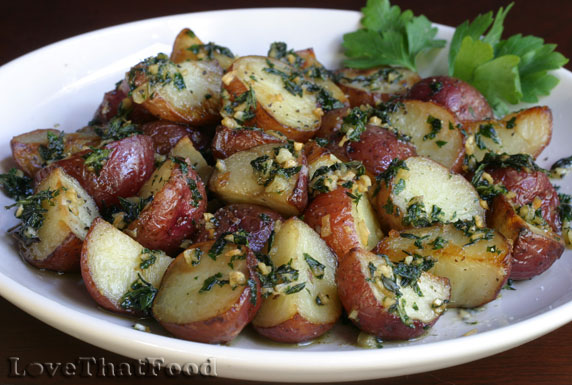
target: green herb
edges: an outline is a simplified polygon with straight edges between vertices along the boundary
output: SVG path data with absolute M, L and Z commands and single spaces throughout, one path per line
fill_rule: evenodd
M 196 55 L 200 53 L 201 51 L 205 52 L 207 59 L 213 59 L 213 54 L 216 53 L 230 58 L 234 58 L 234 54 L 228 48 L 221 46 L 215 44 L 210 42 L 206 44 L 198 44 L 192 45 L 187 49 Z
M 303 253 L 304 258 L 310 269 L 315 277 L 319 279 L 322 279 L 324 275 L 324 271 L 326 266 L 322 264 L 307 253 Z
M 443 87 L 443 86 L 442 82 L 438 81 L 437 81 L 434 79 L 433 78 L 429 86 L 433 95 L 439 92 Z
M 426 235 L 421 237 L 414 234 L 408 233 L 400 233 L 400 237 L 408 239 L 412 239 L 415 240 L 414 244 L 417 248 L 422 249 L 423 247 L 422 242 L 423 240 L 428 238 L 429 236 L 430 235 Z
M 447 144 L 449 142 L 445 141 L 439 140 L 437 141 L 436 142 L 437 146 L 440 148 Z
M 438 250 L 443 248 L 447 245 L 448 241 L 445 239 L 439 236 L 430 244 L 433 246 L 433 250 Z
M 286 290 L 285 289 L 285 294 L 288 295 L 293 294 L 299 292 L 305 288 L 305 282 L 302 282 L 302 283 L 294 285 L 295 286 L 288 286 Z
M 344 35 L 343 47 L 348 58 L 344 62 L 344 66 L 356 68 L 369 68 L 382 65 L 404 67 L 416 71 L 416 59 L 419 53 L 428 49 L 445 47 L 445 40 L 434 40 L 438 28 L 432 27 L 431 22 L 423 15 L 415 17 L 410 10 L 402 12 L 398 6 L 392 6 L 388 0 L 368 0 L 366 7 L 362 9 L 363 17 L 361 23 L 364 28 Z
M 294 65 L 296 68 L 300 68 L 303 65 L 304 61 L 293 49 L 288 50 L 286 43 L 282 42 L 272 42 L 267 55 L 267 56 L 275 59 L 280 60 L 290 65 Z M 294 58 L 294 62 L 292 64 L 288 59 L 289 54 Z
M 203 282 L 203 285 L 199 291 L 199 293 L 203 293 L 209 291 L 216 285 L 220 287 L 224 286 L 225 284 L 229 284 L 229 280 L 222 280 L 222 274 L 219 272 L 209 277 Z
M 376 176 L 376 182 L 377 180 L 378 187 L 374 193 L 375 196 L 379 190 L 379 184 L 384 180 L 386 187 L 389 187 L 389 184 L 402 168 L 404 170 L 409 170 L 404 160 L 398 158 L 394 158 L 386 170 Z
M 406 263 L 402 260 L 393 266 L 393 272 L 395 276 L 399 277 L 399 286 L 404 287 L 412 287 L 419 296 L 423 296 L 418 286 L 419 279 L 422 273 L 429 270 L 433 267 L 435 262 L 432 258 L 415 255 L 413 259 L 410 263 Z
M 528 172 L 535 171 L 543 171 L 543 169 L 538 166 L 530 155 L 526 154 L 518 154 L 510 155 L 505 153 L 501 154 L 498 154 L 487 152 L 482 160 L 477 165 L 479 167 L 494 169 L 501 168 L 512 168 L 518 171 L 524 170 Z
M 33 194 L 33 182 L 31 178 L 24 174 L 21 170 L 15 168 L 11 168 L 8 173 L 4 174 L 0 174 L 0 183 L 6 195 L 11 198 L 15 200 L 20 200 L 25 197 Z
M 406 215 L 403 217 L 402 221 L 405 226 L 422 227 L 426 227 L 431 225 L 431 220 L 428 218 L 423 201 L 419 201 L 414 198 L 408 204 Z
M 85 158 L 84 164 L 88 170 L 95 172 L 97 176 L 98 175 L 109 158 L 111 153 L 111 149 L 103 149 L 91 147 L 92 151 L 83 155 L 84 160 Z
M 264 213 L 261 213 L 259 216 L 263 223 L 266 224 L 272 223 L 272 218 L 268 215 Z
M 302 166 L 296 166 L 287 168 L 283 168 L 269 155 L 263 155 L 252 160 L 250 163 L 257 178 L 257 183 L 264 186 L 270 185 L 278 175 L 287 179 L 297 174 L 301 171 Z M 274 157 L 279 153 L 280 148 L 289 147 L 289 145 L 276 147 L 274 150 Z M 294 154 L 293 146 L 289 151 Z
M 514 282 L 513 280 L 509 278 L 506 283 L 503 287 L 502 289 L 511 290 L 515 290 L 517 289 L 513 286 Z
M 366 126 L 369 118 L 368 112 L 363 110 L 359 107 L 355 107 L 343 118 L 343 122 L 340 131 L 345 134 L 348 140 L 356 142 L 360 140 L 361 134 L 366 130 Z
M 393 192 L 394 195 L 399 195 L 405 188 L 405 180 L 400 178 L 398 182 L 394 185 Z
M 359 204 L 360 199 L 362 198 L 363 194 L 359 193 L 353 193 L 349 191 L 346 191 L 346 195 L 349 196 L 356 205 Z
M 548 95 L 559 82 L 555 76 L 548 74 L 548 71 L 558 69 L 568 62 L 567 58 L 555 51 L 556 44 L 545 44 L 543 39 L 532 36 L 513 35 L 506 40 L 501 40 L 504 20 L 513 3 L 505 9 L 501 7 L 494 18 L 492 12 L 477 16 L 472 22 L 466 21 L 457 27 L 451 43 L 449 54 L 449 74 L 473 85 L 486 97 L 497 115 L 505 115 L 508 111 L 508 103 L 515 104 L 522 102 L 538 103 L 538 96 Z
M 5 208 L 17 207 L 15 214 L 15 216 L 21 220 L 16 233 L 18 237 L 25 245 L 29 245 L 40 240 L 38 236 L 38 231 L 43 224 L 44 220 L 44 215 L 48 210 L 43 207 L 45 202 L 54 207 L 53 198 L 59 195 L 59 190 L 48 190 L 39 191 L 38 193 L 21 198 L 15 203 Z
M 288 283 L 293 282 L 297 280 L 299 276 L 299 271 L 291 266 L 292 260 L 291 260 L 286 264 L 284 264 L 278 267 L 275 271 L 275 283 L 279 284 L 280 283 Z
M 303 91 L 302 84 L 299 84 L 300 78 L 298 73 L 294 71 L 289 74 L 274 67 L 267 67 L 262 70 L 267 73 L 279 76 L 282 79 L 284 87 L 288 92 L 295 96 L 302 97 L 303 95 Z
M 140 265 L 139 265 L 141 269 L 146 269 L 155 263 L 157 259 L 157 255 L 158 251 L 145 248 L 144 248 L 141 253 L 142 256 L 144 256 L 148 255 L 148 257 L 144 259 L 142 257 L 141 259 Z
M 124 309 L 130 309 L 141 312 L 145 315 L 149 315 L 153 301 L 158 291 L 152 284 L 148 282 L 138 273 L 138 278 L 130 285 L 130 290 L 123 295 L 120 300 L 120 306 Z
M 560 203 L 559 208 L 558 206 L 559 212 L 560 217 L 562 221 L 563 222 L 571 222 L 572 220 L 572 196 L 571 196 L 567 194 L 560 193 L 558 195 Z
M 148 198 L 134 198 L 126 199 L 119 196 L 119 202 L 121 207 L 121 211 L 125 213 L 123 217 L 123 221 L 127 224 L 132 222 L 137 219 L 139 215 L 143 210 L 147 204 L 153 200 L 153 196 L 149 196 Z
M 137 124 L 133 124 L 130 120 L 126 120 L 125 117 L 121 115 L 114 117 L 104 126 L 96 126 L 94 130 L 96 134 L 104 140 L 109 140 L 116 141 L 137 134 L 141 134 L 142 132 Z
M 250 87 L 249 90 L 235 97 L 232 102 L 228 103 L 223 106 L 223 110 L 229 115 L 233 117 L 239 124 L 243 125 L 245 122 L 254 118 L 256 114 L 257 103 L 255 93 L 252 87 Z M 235 112 L 236 110 L 242 111 L 239 117 Z
M 559 160 L 552 165 L 550 169 L 550 177 L 559 179 L 562 178 L 572 170 L 572 156 L 564 158 L 563 158 Z
M 38 149 L 40 155 L 45 163 L 56 161 L 64 158 L 64 133 L 60 132 L 58 136 L 49 130 L 47 133 L 48 146 L 40 145 Z
M 474 134 L 476 144 L 479 149 L 484 150 L 488 147 L 483 143 L 482 136 L 490 139 L 497 144 L 501 144 L 500 139 L 497 133 L 492 124 L 481 124 L 477 133 Z
M 487 228 L 479 228 L 476 223 L 474 218 L 470 220 L 459 220 L 453 224 L 455 228 L 463 232 L 465 236 L 471 240 L 463 246 L 468 246 L 474 244 L 479 241 L 484 240 L 490 240 L 494 238 L 494 230 Z
M 256 305 L 258 296 L 258 289 L 257 282 L 252 278 L 247 279 L 247 284 L 249 288 L 250 292 L 250 300 L 251 304 Z
M 191 178 L 187 178 L 187 184 L 191 192 L 191 205 L 194 207 L 198 207 L 201 200 L 203 200 L 202 194 L 200 193 L 196 180 L 195 180 Z
M 346 163 L 338 162 L 328 166 L 322 166 L 315 171 L 311 177 L 309 185 L 310 192 L 330 192 L 332 186 L 327 182 L 331 182 L 334 175 L 343 175 L 352 170 L 355 174 L 354 180 L 365 174 L 365 167 L 361 162 L 357 161 L 344 162 Z M 354 185 L 352 180 L 342 183 L 343 187 L 350 189 Z
M 221 254 L 223 249 L 228 243 L 232 243 L 236 245 L 243 245 L 248 247 L 249 243 L 248 238 L 250 234 L 246 230 L 240 229 L 234 232 L 225 232 L 218 237 L 213 244 L 209 250 L 208 254 L 211 259 L 216 260 L 217 256 Z
M 509 129 L 513 129 L 515 126 L 516 116 L 513 116 L 511 119 L 506 122 L 506 128 Z
M 427 119 L 427 123 L 430 125 L 431 129 L 430 133 L 426 134 L 423 138 L 424 141 L 429 140 L 435 139 L 436 135 L 439 133 L 442 128 L 442 121 L 430 115 L 429 115 Z
M 315 142 L 321 147 L 325 147 L 328 143 L 329 142 L 328 139 L 324 138 L 314 138 Z
M 491 245 L 493 246 L 487 246 L 487 252 L 491 253 L 500 254 L 502 251 L 498 249 L 497 249 L 496 245 Z

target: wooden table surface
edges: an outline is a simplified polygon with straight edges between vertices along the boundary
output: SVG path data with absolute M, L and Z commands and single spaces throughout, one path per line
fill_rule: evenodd
M 364 4 L 360 1 L 320 0 L 258 1 L 254 0 L 234 1 L 220 0 L 213 5 L 206 1 L 177 0 L 97 1 L 89 2 L 52 0 L 48 1 L 4 1 L 0 8 L 0 65 L 21 55 L 50 43 L 82 33 L 121 23 L 164 15 L 218 9 L 252 7 L 281 6 L 358 9 Z M 467 364 L 428 373 L 359 383 L 394 384 L 498 384 L 572 384 L 572 322 L 565 326 L 541 338 L 506 352 Z M 101 382 L 101 378 L 65 378 L 61 376 L 50 377 L 24 378 L 10 376 L 10 357 L 20 357 L 21 362 L 68 362 L 76 360 L 78 356 L 102 357 L 109 362 L 125 362 L 126 358 L 92 346 L 58 331 L 26 314 L 0 297 L 0 384 L 95 384 Z M 572 0 L 554 0 L 542 2 L 533 0 L 517 0 L 506 22 L 505 34 L 521 33 L 541 36 L 549 42 L 558 44 L 558 50 L 568 57 L 572 57 L 572 27 L 569 19 L 572 14 Z M 434 22 L 456 26 L 466 19 L 508 3 L 508 1 L 481 0 L 472 2 L 455 0 L 395 0 L 396 4 L 424 14 Z M 235 384 L 247 382 L 195 376 L 191 379 L 178 377 L 168 378 L 162 375 L 158 378 L 144 377 L 137 380 L 147 382 L 154 381 L 170 384 L 180 383 Z M 126 383 L 124 378 L 106 378 L 106 383 Z M 9 93 L 15 90 L 2 90 Z

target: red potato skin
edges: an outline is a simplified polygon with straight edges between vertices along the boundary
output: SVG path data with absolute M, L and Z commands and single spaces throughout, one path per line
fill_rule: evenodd
M 203 152 L 209 147 L 211 137 L 207 132 L 185 125 L 162 120 L 145 123 L 141 128 L 143 134 L 149 136 L 152 140 L 156 152 L 163 155 L 167 155 L 169 152 L 177 143 L 183 137 L 188 136 L 196 150 Z
M 361 269 L 360 262 L 360 253 L 364 251 L 354 248 L 345 257 L 340 260 L 336 274 L 336 279 L 338 287 L 338 294 L 344 308 L 349 315 L 355 308 L 357 311 L 357 319 L 350 320 L 361 330 L 387 340 L 406 340 L 420 336 L 425 332 L 425 328 L 432 325 L 437 321 L 438 317 L 427 325 L 417 320 L 412 321 L 411 327 L 402 323 L 398 316 L 390 313 L 378 302 L 371 289 Z
M 415 84 L 409 91 L 406 98 L 434 102 L 447 108 L 456 115 L 460 121 L 475 121 L 489 119 L 495 117 L 492 110 L 485 98 L 478 90 L 469 84 L 461 80 L 447 76 L 436 76 L 423 79 Z M 442 85 L 441 89 L 437 91 L 433 91 L 432 87 L 438 83 Z
M 309 201 L 308 190 L 308 175 L 307 162 L 304 154 L 301 155 L 302 159 L 302 168 L 299 174 L 296 185 L 288 201 L 301 212 L 303 212 L 307 206 Z
M 183 175 L 179 165 L 172 171 L 170 179 L 165 185 L 154 197 L 153 201 L 146 206 L 137 219 L 128 225 L 127 232 L 137 241 L 146 248 L 162 250 L 169 255 L 174 255 L 178 253 L 182 241 L 192 235 L 195 230 L 198 221 L 206 210 L 207 204 L 207 197 L 205 187 L 197 173 L 190 166 L 187 175 Z M 202 198 L 196 208 L 192 204 L 193 195 L 187 183 L 187 179 L 194 180 Z
M 25 260 L 36 268 L 60 272 L 78 272 L 80 269 L 80 259 L 82 246 L 83 242 L 73 234 L 71 232 L 66 239 L 46 258 L 43 260 L 38 260 L 33 257 L 26 246 L 19 242 L 19 253 L 22 257 Z
M 129 91 L 128 84 L 123 80 L 116 89 L 106 92 L 101 103 L 98 107 L 92 119 L 92 124 L 104 124 L 108 122 L 117 115 L 121 102 L 126 98 L 130 100 L 131 110 L 126 117 L 127 119 L 139 124 L 149 122 L 157 119 L 140 105 L 134 103 L 128 95 Z
M 517 196 L 513 199 L 513 203 L 519 206 L 530 204 L 537 196 L 542 200 L 541 208 L 543 217 L 550 225 L 555 233 L 561 231 L 561 223 L 558 209 L 560 202 L 556 191 L 547 175 L 541 171 L 534 171 L 528 172 L 524 170 L 520 171 L 512 168 L 497 168 L 499 169 L 486 170 L 492 177 L 495 183 L 501 183 L 510 191 L 514 192 Z
M 304 221 L 317 232 L 337 256 L 339 260 L 345 256 L 351 249 L 360 247 L 361 245 L 356 229 L 355 222 L 352 212 L 352 203 L 351 199 L 347 194 L 350 190 L 340 187 L 330 192 L 319 194 L 309 205 L 304 214 Z M 322 235 L 322 219 L 329 214 L 329 222 L 331 231 L 329 235 Z
M 213 215 L 218 223 L 212 234 L 202 226 L 196 240 L 198 242 L 204 242 L 208 240 L 215 239 L 227 232 L 235 232 L 241 229 L 249 233 L 248 240 L 250 249 L 256 253 L 261 251 L 270 237 L 275 225 L 276 221 L 283 220 L 282 216 L 276 212 L 262 206 L 247 204 L 233 204 L 221 208 Z M 267 224 L 261 218 L 261 214 L 266 215 L 269 219 Z
M 111 150 L 110 156 L 101 169 L 99 175 L 85 167 L 85 160 L 83 156 L 90 151 L 81 152 L 70 157 L 53 163 L 49 166 L 38 171 L 35 176 L 35 182 L 38 183 L 51 172 L 53 168 L 60 167 L 68 174 L 78 180 L 81 185 L 95 200 L 99 208 L 108 207 L 118 203 L 118 197 L 128 197 L 136 195 L 139 190 L 152 173 L 154 168 L 154 152 L 152 139 L 143 135 L 136 135 L 105 145 L 104 148 Z
M 272 327 L 263 327 L 253 326 L 258 333 L 263 336 L 277 342 L 294 344 L 312 340 L 322 335 L 332 328 L 336 323 L 322 324 L 318 324 L 310 323 L 297 313 L 290 319 Z
M 247 324 L 251 322 L 262 304 L 261 285 L 256 269 L 258 261 L 252 251 L 248 251 L 246 258 L 249 275 L 249 279 L 253 279 L 256 284 L 256 300 L 254 304 L 251 301 L 251 290 L 249 286 L 245 286 L 241 295 L 236 303 L 222 314 L 210 318 L 205 320 L 181 324 L 159 321 L 162 326 L 176 337 L 192 341 L 215 344 L 229 342 L 237 336 Z M 208 250 L 212 246 L 212 242 L 194 245 L 204 250 Z M 167 270 L 165 276 L 169 275 L 169 270 L 176 264 L 171 264 Z M 177 258 L 184 258 L 182 254 Z
M 211 149 L 214 156 L 219 159 L 224 159 L 238 152 L 246 150 L 263 144 L 280 143 L 284 143 L 284 140 L 272 135 L 268 134 L 263 131 L 253 130 L 241 130 L 231 129 L 221 126 L 217 126 L 216 133 L 211 144 Z
M 260 102 L 256 104 L 255 117 L 245 122 L 245 126 L 260 127 L 266 131 L 271 130 L 281 132 L 288 138 L 295 141 L 305 142 L 312 138 L 316 133 L 320 126 L 320 122 L 314 129 L 308 130 L 298 130 L 292 127 L 287 127 L 281 124 L 264 109 Z M 223 83 L 223 87 L 229 92 L 232 101 L 236 97 L 248 91 L 248 88 L 237 78 L 235 78 L 227 85 Z M 231 71 L 232 67 L 228 70 Z

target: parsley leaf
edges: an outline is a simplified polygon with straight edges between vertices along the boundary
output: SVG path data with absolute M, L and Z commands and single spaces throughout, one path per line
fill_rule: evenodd
M 404 67 L 416 71 L 416 58 L 422 51 L 433 48 L 442 48 L 445 44 L 445 40 L 435 40 L 437 30 L 425 16 L 414 16 L 411 10 L 402 11 L 398 6 L 391 6 L 389 0 L 368 0 L 366 6 L 361 10 L 364 16 L 362 20 L 363 29 L 344 35 L 343 47 L 348 58 L 344 62 L 345 66 L 355 68 L 368 68 L 383 65 Z

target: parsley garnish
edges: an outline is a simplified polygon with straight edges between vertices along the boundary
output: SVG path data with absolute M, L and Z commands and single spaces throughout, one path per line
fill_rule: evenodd
M 229 280 L 222 280 L 222 274 L 219 272 L 214 275 L 207 278 L 203 283 L 203 285 L 199 291 L 199 293 L 203 293 L 209 291 L 216 285 L 220 287 L 224 286 L 225 284 L 229 284 Z
M 109 158 L 111 153 L 111 149 L 102 149 L 91 147 L 92 151 L 82 156 L 85 160 L 84 164 L 88 170 L 95 172 L 97 176 L 98 175 Z
M 141 261 L 139 267 L 142 269 L 146 269 L 155 263 L 157 259 L 157 255 L 158 251 L 152 250 L 145 248 L 144 248 L 141 253 L 142 256 Z M 146 256 L 148 257 L 144 258 L 142 258 Z
M 62 159 L 64 158 L 64 134 L 62 131 L 58 136 L 49 130 L 47 133 L 48 146 L 40 145 L 38 149 L 40 155 L 44 161 L 46 163 Z
M 15 200 L 20 200 L 32 194 L 33 194 L 32 179 L 26 175 L 20 169 L 12 168 L 8 173 L 4 174 L 0 174 L 0 183 L 6 195 L 11 198 Z
M 34 242 L 39 241 L 38 233 L 37 232 L 44 222 L 44 215 L 48 210 L 43 207 L 43 203 L 46 201 L 52 206 L 54 205 L 53 198 L 59 195 L 59 190 L 48 190 L 39 191 L 38 193 L 21 198 L 14 204 L 6 207 L 6 208 L 17 207 L 15 214 L 15 216 L 21 220 L 21 222 L 16 233 L 18 237 L 24 244 L 29 245 Z
M 152 284 L 148 282 L 138 273 L 138 277 L 131 285 L 129 291 L 124 294 L 120 300 L 120 306 L 125 309 L 131 309 L 142 312 L 145 315 L 149 315 L 153 301 L 158 291 Z
M 326 266 L 322 264 L 307 253 L 303 253 L 304 258 L 310 269 L 315 277 L 319 279 L 322 279 L 324 275 L 324 271 Z

